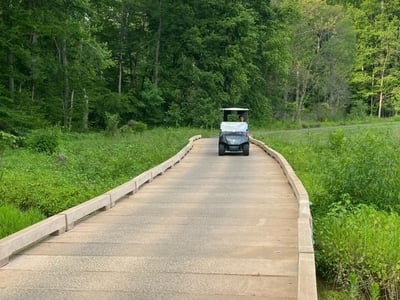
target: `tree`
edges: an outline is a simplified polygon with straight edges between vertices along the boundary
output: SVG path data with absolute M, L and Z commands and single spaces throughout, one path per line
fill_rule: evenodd
M 340 114 L 347 105 L 349 68 L 352 64 L 354 42 L 351 23 L 344 15 L 340 5 L 327 5 L 323 0 L 281 1 L 237 0 L 231 1 L 203 0 L 194 1 L 178 0 L 99 0 L 11 1 L 0 2 L 0 24 L 3 34 L 0 38 L 0 66 L 3 71 L 0 77 L 0 114 L 6 115 L 7 120 L 15 120 L 12 115 L 20 110 L 28 112 L 38 120 L 45 119 L 53 124 L 61 123 L 67 128 L 86 129 L 92 126 L 105 129 L 107 114 L 118 115 L 122 125 L 134 120 L 144 122 L 151 126 L 168 125 L 191 125 L 209 127 L 217 126 L 220 106 L 246 106 L 252 110 L 252 119 L 265 123 L 292 114 L 294 119 L 300 120 L 307 109 L 320 119 Z M 397 52 L 392 51 L 396 41 L 393 32 L 397 25 L 399 4 L 383 2 L 382 17 L 371 18 L 367 13 L 367 19 L 375 20 L 385 34 L 363 39 L 366 45 L 361 48 L 370 50 L 360 54 L 363 70 L 352 77 L 353 91 L 362 91 L 356 97 L 368 96 L 377 104 L 380 95 L 382 111 L 387 111 L 389 106 L 394 106 L 398 93 L 394 85 L 397 78 Z M 366 1 L 355 1 L 357 13 L 365 12 L 373 6 L 373 1 L 364 8 Z M 378 45 L 389 52 L 371 50 L 370 44 Z M 342 3 L 350 11 L 350 1 L 331 1 L 329 3 Z M 363 25 L 362 20 L 355 18 L 357 24 Z M 360 26 L 357 33 L 361 36 Z
M 103 119 L 105 111 L 119 113 L 124 123 L 134 120 L 144 121 L 152 125 L 159 125 L 163 121 L 162 112 L 157 112 L 158 118 L 149 117 L 146 121 L 149 111 L 147 105 L 163 109 L 163 107 L 149 102 L 156 98 L 145 96 L 150 85 L 152 86 L 151 90 L 158 89 L 159 75 L 162 66 L 160 60 L 160 48 L 162 44 L 162 24 L 164 12 L 167 8 L 161 0 L 145 1 L 122 0 L 116 1 L 102 0 L 104 1 L 94 1 L 99 15 L 98 25 L 102 30 L 96 35 L 100 40 L 108 45 L 111 52 L 111 57 L 114 63 L 114 67 L 108 69 L 104 76 L 108 79 L 106 85 L 110 91 L 100 99 L 95 115 L 97 119 Z M 156 93 L 161 97 L 161 90 Z
M 75 122 L 77 127 L 87 127 L 87 120 L 89 104 L 85 104 L 93 93 L 93 89 L 101 78 L 101 72 L 107 65 L 107 52 L 104 46 L 99 44 L 93 37 L 94 28 L 90 27 L 94 12 L 87 0 L 63 1 L 59 0 L 48 2 L 29 0 L 31 1 L 2 1 L 0 26 L 5 34 L 4 39 L 0 39 L 0 53 L 6 57 L 5 74 L 8 78 L 8 94 L 1 93 L 13 102 L 7 110 L 21 110 L 40 118 L 45 114 L 48 121 L 56 123 L 61 122 L 66 128 L 71 128 L 75 115 L 79 115 L 79 123 Z M 78 103 L 87 108 L 78 111 L 74 108 Z M 0 85 L 6 83 L 2 78 Z
M 352 86 L 355 93 L 355 98 L 369 103 L 370 109 L 370 115 L 375 114 L 379 117 L 382 117 L 386 106 L 386 114 L 394 114 L 391 107 L 395 106 L 398 99 L 398 91 L 397 87 L 400 49 L 399 32 L 400 24 L 399 20 L 400 14 L 400 4 L 383 1 L 377 2 L 378 1 L 364 0 L 358 7 L 354 7 L 349 10 L 357 27 L 358 49 L 357 64 L 352 77 Z
M 294 107 L 293 120 L 300 120 L 305 106 L 317 113 L 322 104 L 328 111 L 318 115 L 321 120 L 327 118 L 327 113 L 334 115 L 344 111 L 345 105 L 344 101 L 349 97 L 347 79 L 350 74 L 355 52 L 355 41 L 351 24 L 345 16 L 342 7 L 327 5 L 323 0 L 306 0 L 301 2 L 302 19 L 294 27 L 291 51 L 293 60 L 291 79 L 288 83 L 286 94 L 288 99 L 293 99 Z
M 266 96 L 265 73 L 261 70 L 266 67 L 267 52 L 264 47 L 271 36 L 268 34 L 275 31 L 264 32 L 265 24 L 273 14 L 268 14 L 269 4 L 260 5 L 259 1 L 232 1 L 228 3 L 210 0 L 203 0 L 191 3 L 163 1 L 163 8 L 169 12 L 174 11 L 180 18 L 172 16 L 164 17 L 163 26 L 163 34 L 160 57 L 163 71 L 160 77 L 160 87 L 168 91 L 165 95 L 167 110 L 181 108 L 180 118 L 187 124 L 212 124 L 216 125 L 219 115 L 219 108 L 224 106 L 243 105 L 251 108 L 261 117 L 270 111 L 271 107 Z M 256 10 L 258 5 L 267 11 L 264 16 Z M 277 66 L 273 63 L 269 63 L 269 67 Z
M 286 116 L 287 107 L 283 97 L 284 93 L 284 89 L 288 79 L 291 62 L 290 43 L 293 24 L 298 21 L 299 16 L 298 7 L 290 1 L 283 1 L 278 4 L 272 5 L 262 1 L 247 1 L 249 7 L 253 12 L 255 23 L 257 45 L 257 49 L 253 61 L 253 67 L 251 71 L 252 77 L 250 81 L 251 86 L 248 92 L 244 95 L 245 101 L 250 104 L 252 119 L 260 120 L 259 122 L 263 124 L 271 122 L 276 118 L 281 118 Z

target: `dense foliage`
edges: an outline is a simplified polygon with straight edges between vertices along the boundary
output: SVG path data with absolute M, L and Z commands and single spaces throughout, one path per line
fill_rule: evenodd
M 397 1 L 377 1 L 373 0 L 347 1 L 304 0 L 294 1 L 231 1 L 199 0 L 195 1 L 171 0 L 102 0 L 4 1 L 0 2 L 0 26 L 2 33 L 0 40 L 0 130 L 24 135 L 25 129 L 59 124 L 72 130 L 106 129 L 107 114 L 118 116 L 120 127 L 137 120 L 150 126 L 164 124 L 175 126 L 190 125 L 212 128 L 217 125 L 219 108 L 223 106 L 246 106 L 252 110 L 252 120 L 264 124 L 277 119 L 312 120 L 324 120 L 348 117 L 359 118 L 368 113 L 381 116 L 397 113 L 400 45 L 398 37 L 400 6 Z
M 37 137 L 57 137 L 57 147 L 51 151 L 43 151 L 46 147 L 30 147 L 28 142 L 26 147 L 15 149 L 7 148 L 3 151 L 0 172 L 0 220 L 8 220 L 0 223 L 0 237 L 32 224 L 42 218 L 50 216 L 101 194 L 131 179 L 177 153 L 187 142 L 189 137 L 198 134 L 198 130 L 190 129 L 156 129 L 143 132 L 127 132 L 114 136 L 99 134 L 68 134 L 56 129 L 46 133 L 42 131 L 32 133 L 33 140 L 37 141 Z M 18 218 L 23 219 L 15 222 Z
M 262 139 L 285 156 L 293 166 L 306 187 L 312 202 L 312 212 L 314 220 L 315 245 L 318 275 L 335 286 L 347 289 L 350 293 L 342 299 L 357 299 L 363 295 L 370 299 L 378 299 L 379 294 L 383 299 L 398 299 L 400 288 L 399 252 L 395 250 L 400 246 L 400 207 L 399 203 L 400 185 L 398 173 L 400 166 L 399 144 L 400 126 L 396 123 L 382 124 L 378 123 L 373 126 L 369 125 L 272 132 L 256 134 Z M 328 299 L 338 299 L 333 297 Z

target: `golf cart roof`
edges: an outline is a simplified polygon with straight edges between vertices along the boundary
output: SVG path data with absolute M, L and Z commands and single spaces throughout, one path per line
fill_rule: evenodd
M 243 116 L 247 121 L 249 108 L 244 108 L 232 107 L 230 108 L 221 108 L 221 111 L 223 111 L 223 120 L 226 121 L 232 121 L 230 118 L 230 116 L 236 116 L 234 115 Z
M 230 108 L 221 108 L 221 110 L 226 111 L 247 111 L 250 109 L 246 108 L 241 108 L 234 107 Z

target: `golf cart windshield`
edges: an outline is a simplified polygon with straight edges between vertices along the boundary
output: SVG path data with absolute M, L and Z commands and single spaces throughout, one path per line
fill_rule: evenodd
M 245 122 L 221 122 L 220 129 L 223 132 L 246 132 L 248 129 L 248 124 Z

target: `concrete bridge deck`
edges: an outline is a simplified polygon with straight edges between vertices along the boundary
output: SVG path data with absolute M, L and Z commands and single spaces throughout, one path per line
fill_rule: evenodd
M 250 156 L 233 155 L 217 156 L 217 139 L 202 139 L 195 142 L 193 149 L 181 162 L 143 187 L 136 193 L 120 201 L 111 209 L 87 218 L 62 235 L 50 237 L 14 256 L 7 265 L 0 268 L 0 299 L 234 299 L 298 299 L 298 270 L 299 262 L 298 229 L 299 204 L 279 164 L 254 144 L 250 150 Z

